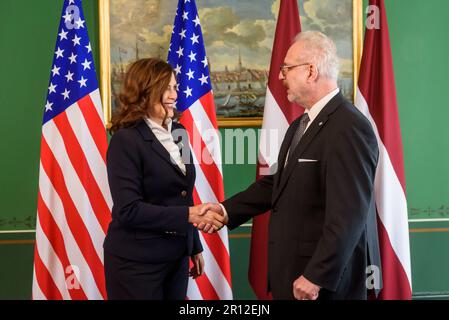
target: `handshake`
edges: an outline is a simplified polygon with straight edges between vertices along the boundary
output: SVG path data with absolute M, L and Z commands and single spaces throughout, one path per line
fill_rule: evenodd
M 212 233 L 218 231 L 228 222 L 228 218 L 225 214 L 221 205 L 216 203 L 205 203 L 197 206 L 189 207 L 189 214 L 188 221 L 194 225 L 197 229 L 202 231 L 206 233 Z

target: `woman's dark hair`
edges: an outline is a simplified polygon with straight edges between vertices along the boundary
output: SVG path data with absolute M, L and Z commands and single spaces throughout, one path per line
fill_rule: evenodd
M 112 134 L 122 128 L 129 127 L 136 123 L 139 120 L 149 116 L 149 111 L 157 104 L 162 102 L 162 95 L 170 83 L 171 77 L 174 73 L 173 68 L 163 60 L 154 58 L 147 58 L 138 60 L 132 63 L 127 70 L 123 83 L 121 92 L 118 98 L 118 108 L 112 116 L 112 124 L 108 131 Z

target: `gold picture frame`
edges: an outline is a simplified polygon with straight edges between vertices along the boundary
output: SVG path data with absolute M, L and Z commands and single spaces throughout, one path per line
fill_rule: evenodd
M 115 0 L 99 0 L 99 16 L 100 38 L 100 88 L 103 107 L 104 120 L 107 127 L 110 127 L 110 122 L 112 110 L 111 87 L 111 54 L 110 11 L 110 2 Z M 355 96 L 362 49 L 363 24 L 362 17 L 362 0 L 352 0 L 352 46 L 353 56 L 352 67 L 353 91 Z M 260 127 L 262 124 L 262 117 L 233 117 L 223 118 L 217 117 L 219 127 Z

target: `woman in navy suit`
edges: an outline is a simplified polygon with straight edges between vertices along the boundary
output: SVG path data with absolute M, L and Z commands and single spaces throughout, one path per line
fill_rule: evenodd
M 112 218 L 104 243 L 104 262 L 107 294 L 109 299 L 165 299 L 176 300 L 185 299 L 189 275 L 195 278 L 203 274 L 204 264 L 198 230 L 192 226 L 206 220 L 212 223 L 216 230 L 222 227 L 223 217 L 217 214 L 202 214 L 203 205 L 193 206 L 192 194 L 195 180 L 195 170 L 191 156 L 184 161 L 178 144 L 183 146 L 182 152 L 189 154 L 187 133 L 182 125 L 173 121 L 174 113 L 174 105 L 177 98 L 177 84 L 172 67 L 162 60 L 150 58 L 136 61 L 129 68 L 124 80 L 122 92 L 119 97 L 119 107 L 112 120 L 110 131 L 112 135 L 107 154 L 107 167 L 109 183 L 113 201 Z M 193 262 L 193 267 L 189 270 L 189 259 Z

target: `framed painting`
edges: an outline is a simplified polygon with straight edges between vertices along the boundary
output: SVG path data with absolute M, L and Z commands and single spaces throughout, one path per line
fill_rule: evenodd
M 280 0 L 196 0 L 209 64 L 218 122 L 220 127 L 256 127 L 261 126 L 275 29 Z M 120 91 L 122 79 L 128 64 L 142 57 L 158 57 L 166 60 L 178 0 L 99 0 L 100 28 L 100 82 L 105 122 L 109 125 L 112 113 L 117 106 L 116 98 Z M 362 0 L 298 0 L 302 30 L 318 30 L 328 35 L 335 41 L 341 62 L 341 69 L 339 77 L 339 86 L 343 94 L 353 101 L 362 45 Z

